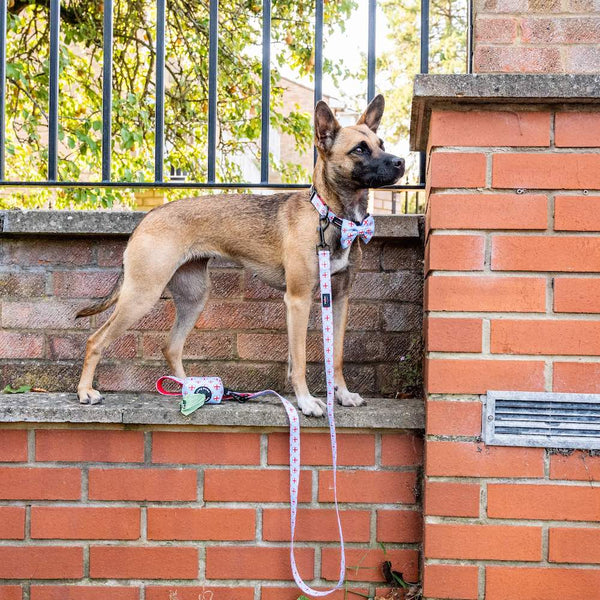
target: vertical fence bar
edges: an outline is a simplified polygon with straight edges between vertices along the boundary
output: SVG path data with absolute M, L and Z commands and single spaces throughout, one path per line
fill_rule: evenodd
M 165 71 L 165 40 L 166 18 L 166 0 L 157 0 L 156 53 L 156 89 L 155 122 L 155 182 L 162 182 L 164 177 L 163 169 L 164 167 L 164 119 L 165 85 L 164 77 Z
M 368 13 L 368 48 L 367 71 L 368 88 L 367 91 L 367 102 L 371 101 L 375 95 L 376 52 L 376 20 L 377 0 L 369 0 Z
M 7 2 L 4 0 L 0 0 L 0 180 L 5 180 L 5 129 L 6 125 L 5 120 L 6 77 L 6 48 L 7 26 Z
M 421 0 L 421 24 L 420 57 L 420 73 L 424 74 L 429 72 L 429 21 L 430 9 L 429 0 Z M 421 152 L 419 156 L 419 180 L 421 184 L 425 184 L 426 176 L 426 156 L 424 152 Z
M 467 65 L 467 73 L 470 74 L 473 72 L 473 0 L 467 0 L 467 55 L 466 59 Z
M 113 0 L 104 0 L 103 31 L 103 72 L 102 95 L 102 181 L 110 182 L 111 176 L 111 149 L 112 127 L 111 119 L 112 111 L 112 73 L 113 51 Z
M 315 11 L 315 27 L 314 50 L 314 104 L 316 105 L 318 101 L 322 99 L 322 86 L 323 64 L 323 35 L 324 13 L 324 4 L 323 0 L 316 0 Z M 317 156 L 317 151 L 315 147 L 314 152 L 314 161 L 316 164 Z
M 262 69 L 262 96 L 261 119 L 261 183 L 268 183 L 269 179 L 269 142 L 270 120 L 270 80 L 271 76 L 270 61 L 271 29 L 271 0 L 263 0 L 263 6 Z
M 48 181 L 56 181 L 58 178 L 57 162 L 58 140 L 58 107 L 59 85 L 59 54 L 60 32 L 60 0 L 50 0 L 50 51 L 49 74 L 49 109 L 48 132 Z
M 208 161 L 207 178 L 209 183 L 214 183 L 216 174 L 216 143 L 217 121 L 217 78 L 218 56 L 218 0 L 210 0 L 209 33 L 209 88 L 208 111 Z

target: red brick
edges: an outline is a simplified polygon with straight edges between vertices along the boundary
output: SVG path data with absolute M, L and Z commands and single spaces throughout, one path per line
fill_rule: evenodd
M 543 74 L 560 72 L 562 68 L 560 50 L 556 48 L 517 46 L 499 46 L 479 44 L 475 49 L 473 60 L 473 66 L 474 72 L 483 73 L 538 73 Z
M 432 393 L 484 394 L 489 390 L 510 389 L 519 389 L 525 391 L 544 391 L 544 363 L 540 361 L 510 360 L 473 360 L 451 359 L 427 359 L 426 364 L 426 389 Z
M 174 600 L 202 600 L 204 595 L 204 600 L 209 600 L 209 592 L 214 595 L 215 600 L 221 600 L 225 598 L 228 600 L 253 600 L 254 596 L 254 588 L 250 587 L 228 586 L 219 587 L 213 585 L 200 587 L 180 586 L 173 584 L 167 586 L 145 586 L 145 600 L 168 600 L 171 598 Z
M 155 540 L 234 540 L 255 540 L 255 521 L 256 511 L 252 509 L 204 508 L 157 508 L 149 507 L 147 511 L 147 523 L 148 539 Z
M 375 461 L 375 436 L 371 434 L 363 434 L 354 433 L 350 434 L 337 434 L 338 466 L 373 465 Z M 329 434 L 321 433 L 303 433 L 301 440 L 301 455 L 300 459 L 302 465 L 331 465 L 331 442 Z M 268 464 L 283 465 L 289 464 L 289 433 L 271 433 L 268 437 L 268 449 L 267 458 Z
M 285 325 L 285 308 L 282 303 L 268 302 L 231 302 L 209 301 L 196 324 L 196 328 L 212 330 L 233 329 L 283 329 Z
M 426 326 L 426 342 L 428 351 L 453 352 L 481 352 L 482 348 L 482 319 L 470 318 L 446 318 L 428 317 L 425 322 Z
M 36 468 L 32 467 L 14 468 L 0 468 L 0 499 L 38 500 L 78 500 L 81 496 L 81 470 L 74 468 Z
M 101 579 L 196 579 L 198 575 L 198 549 L 193 547 L 135 547 L 113 546 L 91 546 L 90 551 L 90 578 Z
M 432 558 L 472 559 L 479 560 L 508 560 L 539 561 L 542 557 L 542 532 L 541 527 L 528 527 L 499 525 L 459 524 L 427 524 L 425 528 L 425 555 Z
M 337 473 L 337 494 L 339 502 L 380 503 L 402 503 L 411 504 L 415 502 L 416 484 L 416 474 L 412 472 L 374 471 L 341 471 Z M 320 502 L 333 502 L 333 492 L 332 471 L 320 471 L 319 476 L 319 493 L 318 498 Z
M 485 42 L 497 44 L 502 43 L 513 43 L 517 36 L 517 19 L 511 18 L 485 18 L 482 16 L 478 16 L 474 33 L 475 37 L 478 42 Z
M 429 435 L 450 435 L 477 436 L 481 434 L 482 423 L 481 406 L 481 402 L 428 401 L 426 404 L 426 430 Z
M 464 111 L 444 111 L 434 110 L 431 115 L 429 141 L 430 146 L 466 146 L 470 147 L 499 146 L 549 146 L 550 140 L 550 112 L 481 111 L 476 110 Z
M 239 546 L 217 547 L 206 547 L 206 579 L 253 579 L 276 580 L 292 580 L 292 575 L 290 565 L 290 553 L 287 547 L 246 547 Z M 299 572 L 303 579 L 307 581 L 313 578 L 314 548 L 295 548 L 295 556 Z
M 496 518 L 578 521 L 600 521 L 600 488 L 594 488 L 587 486 L 578 486 L 523 484 L 516 485 L 506 484 L 488 484 L 488 516 Z
M 61 301 L 50 300 L 30 301 L 2 302 L 2 323 L 4 328 L 50 329 L 87 329 L 89 325 L 89 319 L 85 318 L 76 320 L 75 315 L 83 306 L 82 301 L 65 300 Z
M 14 546 L 0 547 L 0 579 L 7 579 L 77 579 L 83 577 L 83 547 L 38 546 L 30 546 L 24 547 Z
M 73 507 L 33 506 L 31 510 L 31 538 L 42 539 L 81 539 L 134 540 L 140 538 L 140 508 Z
M 298 600 L 299 596 L 298 587 L 261 586 L 261 600 Z M 327 595 L 328 600 L 349 600 L 354 598 L 358 598 L 360 594 L 367 597 L 369 589 L 350 587 L 344 584 L 344 588 Z M 326 591 L 331 589 L 331 587 L 310 586 L 314 589 Z M 194 597 L 189 600 L 196 600 Z
M 551 18 L 526 18 L 521 21 L 522 41 L 527 43 L 536 44 L 583 44 L 600 42 L 600 19 L 587 17 L 575 17 L 561 18 L 555 16 Z M 579 147 L 587 144 L 574 144 Z M 558 113 L 559 115 L 569 113 Z
M 253 433 L 183 432 L 153 432 L 152 459 L 154 463 L 193 464 L 205 464 L 258 465 L 260 461 L 260 435 Z
M 571 569 L 539 567 L 533 568 L 489 566 L 486 569 L 486 581 L 485 596 L 486 600 L 549 600 L 562 600 L 566 598 L 595 600 L 598 596 L 598 591 L 600 587 L 600 570 L 594 570 L 584 569 L 580 567 Z
M 485 154 L 477 153 L 464 153 L 434 152 L 430 155 L 429 166 L 429 179 L 428 184 L 433 188 L 475 188 L 484 187 L 486 183 L 486 166 L 487 160 Z
M 394 433 L 392 434 L 382 434 L 381 443 L 381 462 L 382 466 L 414 466 L 421 465 L 423 460 L 423 438 L 410 434 Z
M 104 364 L 101 362 L 96 372 L 97 382 L 98 388 L 105 392 L 116 391 L 122 391 L 137 392 L 144 391 L 156 393 L 155 383 L 157 379 L 165 374 L 166 364 L 146 365 L 137 363 L 130 361 L 128 362 L 118 362 L 115 364 Z M 174 402 L 173 398 L 169 400 L 165 399 L 158 401 L 163 402 Z M 188 365 L 188 369 L 192 372 L 192 367 Z
M 430 222 L 431 229 L 517 229 L 547 229 L 547 196 L 528 194 L 431 194 L 429 198 Z
M 554 362 L 553 371 L 553 391 L 560 392 L 589 393 L 600 393 L 600 363 Z
M 3 242 L 4 251 L 3 262 L 7 264 L 13 264 L 21 266 L 44 266 L 48 265 L 63 266 L 81 266 L 93 263 L 92 245 L 86 240 L 77 241 L 72 239 L 53 239 L 38 237 L 35 243 L 27 239 L 13 240 Z
M 600 231 L 600 197 L 596 196 L 557 196 L 555 199 L 555 216 L 554 229 L 562 231 Z
M 558 189 L 600 189 L 600 154 L 579 154 L 557 153 L 542 154 L 524 153 L 498 153 L 493 156 L 492 184 L 494 188 Z
M 427 564 L 424 570 L 424 585 L 423 592 L 425 596 L 443 599 L 462 600 L 478 600 L 478 574 L 479 570 L 477 566 L 466 566 L 433 564 Z
M 48 345 L 48 350 L 47 357 L 53 360 L 78 359 L 82 359 L 85 354 L 86 343 L 89 336 L 88 333 L 68 333 L 64 335 L 47 335 Z M 137 348 L 138 342 L 135 334 L 132 333 L 121 336 L 112 342 L 103 352 L 103 357 L 110 358 L 129 359 L 137 357 Z
M 202 333 L 191 333 L 186 340 L 183 353 L 184 359 L 227 359 L 233 357 L 233 336 L 222 333 L 204 332 Z M 143 357 L 163 359 L 162 348 L 167 340 L 165 334 L 145 334 L 143 338 Z
M 584 353 L 588 355 L 600 355 L 600 322 L 596 321 L 566 320 L 492 320 L 491 325 L 491 353 L 514 354 L 544 354 L 577 355 Z
M 184 501 L 197 499 L 197 471 L 189 470 L 161 469 L 89 469 L 89 498 L 95 500 L 111 500 Z
M 263 300 L 278 299 L 282 300 L 283 298 L 284 292 L 276 289 L 263 282 L 254 274 L 248 271 L 245 272 L 244 291 L 244 298 L 249 299 Z
M 7 586 L 0 585 L 0 600 L 22 600 L 22 590 L 21 586 L 13 585 L 5 585 Z M 32 595 L 30 600 L 36 600 Z
M 299 509 L 295 537 L 295 541 L 339 541 L 339 533 L 334 509 Z M 342 510 L 340 514 L 345 542 L 368 542 L 370 538 L 370 512 L 362 510 Z M 263 541 L 290 541 L 290 513 L 288 508 L 283 509 L 263 509 Z
M 563 563 L 587 563 L 600 564 L 600 530 L 598 530 L 596 524 L 595 529 L 567 528 L 550 528 L 549 535 L 549 561 Z
M 78 430 L 36 430 L 36 461 L 95 462 L 144 462 L 144 436 L 142 431 Z
M 422 527 L 423 529 L 422 514 L 420 511 L 403 510 L 377 510 L 377 522 L 376 538 L 378 542 L 407 543 L 416 543 L 422 541 Z M 347 532 L 344 526 L 344 534 Z
M 593 112 L 579 111 L 577 112 L 557 112 L 555 116 L 555 145 L 558 147 L 599 147 L 600 125 L 600 112 Z M 588 202 L 586 197 L 580 198 L 579 201 Z M 590 218 L 597 219 L 597 216 L 590 214 Z
M 229 269 L 220 271 L 210 270 L 211 298 L 222 298 L 241 297 L 243 292 L 242 277 L 243 279 L 243 271 Z
M 102 271 L 57 271 L 53 273 L 54 291 L 54 295 L 59 297 L 78 298 L 103 298 L 111 292 L 115 285 L 119 276 L 119 272 L 104 270 Z
M 0 539 L 24 539 L 25 531 L 25 507 L 8 506 L 0 506 Z M 1 592 L 0 594 L 0 600 L 2 597 Z
M 30 298 L 38 296 L 45 296 L 45 289 L 46 273 L 38 273 L 24 272 L 19 270 L 14 272 L 4 272 L 0 273 L 0 297 L 4 298 L 15 297 Z
M 0 429 L 0 462 L 23 462 L 27 461 L 28 450 L 27 449 L 27 440 L 28 432 L 24 430 Z
M 453 276 L 434 274 L 428 277 L 426 284 L 426 310 L 436 311 L 529 312 L 545 312 L 546 306 L 546 279 L 541 277 L 504 277 L 479 275 L 475 276 Z
M 390 300 L 397 302 L 420 302 L 422 294 L 422 278 L 421 273 L 406 271 L 401 272 L 357 272 L 350 294 L 351 306 L 355 300 L 373 300 L 377 301 Z
M 27 334 L 18 332 L 4 331 L 0 331 L 0 358 L 40 358 L 43 356 L 44 344 L 44 336 L 40 334 Z
M 584 451 L 575 451 L 570 455 L 554 454 L 550 456 L 550 479 L 574 480 L 589 481 L 600 481 L 600 456 L 591 455 Z
M 253 470 L 247 469 L 232 469 L 220 470 L 206 469 L 204 475 L 204 500 L 210 501 L 271 502 L 289 502 L 289 471 L 284 469 Z M 300 475 L 299 502 L 308 502 L 311 498 L 311 471 L 302 470 Z
M 381 571 L 381 565 L 386 560 L 392 563 L 394 570 L 401 572 L 406 580 L 415 582 L 418 578 L 418 554 L 417 550 L 393 549 L 387 548 L 385 554 L 382 549 L 346 548 L 346 581 L 367 581 L 381 583 L 383 579 Z M 339 576 L 339 548 L 322 548 L 322 561 L 321 572 L 324 579 L 336 582 Z
M 139 588 L 129 587 L 109 586 L 105 585 L 101 586 L 69 586 L 31 585 L 30 600 L 105 600 L 109 595 L 111 600 L 139 600 Z
M 485 446 L 479 443 L 464 442 L 429 441 L 426 448 L 426 471 L 429 476 L 488 477 L 544 477 L 544 467 L 543 462 L 544 450 L 540 448 L 526 448 L 491 446 Z
M 484 260 L 485 240 L 484 236 L 472 235 L 450 235 L 432 234 L 429 238 L 426 250 L 425 272 L 432 270 L 464 270 L 468 271 L 484 269 Z
M 102 267 L 117 266 L 121 266 L 123 261 L 123 253 L 127 243 L 127 240 L 115 240 L 115 241 L 104 239 L 98 246 L 97 252 L 98 254 L 98 265 Z
M 554 312 L 587 313 L 600 313 L 600 279 L 592 278 L 580 278 L 558 277 L 554 279 Z
M 529 236 L 525 237 L 515 236 L 495 236 L 492 242 L 492 270 L 541 271 L 596 272 L 600 271 L 600 238 L 587 236 Z
M 428 515 L 443 516 L 470 517 L 478 517 L 480 513 L 480 488 L 479 484 L 473 483 L 462 483 L 433 481 L 429 480 L 425 484 L 424 507 L 424 514 Z
M 279 334 L 261 333 L 244 333 L 240 332 L 237 336 L 237 351 L 239 358 L 246 360 L 264 360 L 265 356 L 269 356 L 269 360 L 287 361 L 288 355 L 288 342 L 287 335 L 283 333 Z M 309 334 L 307 338 L 307 360 L 312 361 L 323 361 L 322 348 L 322 338 L 317 334 Z

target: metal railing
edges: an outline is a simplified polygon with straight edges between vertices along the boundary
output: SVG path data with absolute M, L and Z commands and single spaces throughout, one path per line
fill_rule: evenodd
M 60 181 L 58 177 L 59 82 L 60 20 L 61 0 L 49 0 L 50 19 L 49 73 L 48 134 L 48 160 L 47 179 L 43 181 L 21 181 L 7 180 L 5 172 L 7 0 L 0 0 L 0 186 L 70 188 L 109 187 L 136 188 L 220 188 L 306 188 L 310 184 L 269 183 L 269 142 L 271 83 L 271 0 L 262 0 L 262 67 L 260 183 L 216 181 L 217 117 L 218 23 L 219 0 L 210 0 L 209 8 L 208 123 L 207 178 L 205 182 L 180 181 L 165 181 L 164 174 L 165 106 L 166 0 L 156 0 L 157 22 L 155 46 L 156 60 L 155 134 L 154 155 L 154 180 L 138 182 L 112 180 L 111 173 L 113 42 L 113 0 L 104 0 L 103 29 L 104 58 L 103 62 L 101 164 L 101 181 Z M 323 60 L 324 0 L 315 0 L 314 61 L 314 103 L 322 98 Z M 376 64 L 376 22 L 377 0 L 367 0 L 368 4 L 367 97 L 369 101 L 375 96 Z M 427 73 L 429 68 L 429 0 L 421 0 L 420 73 Z M 425 158 L 421 154 L 419 184 L 390 186 L 392 190 L 425 190 Z

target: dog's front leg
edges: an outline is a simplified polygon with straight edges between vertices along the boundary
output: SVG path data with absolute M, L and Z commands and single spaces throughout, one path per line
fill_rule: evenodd
M 291 363 L 291 379 L 299 408 L 305 415 L 318 417 L 322 416 L 325 406 L 324 402 L 312 396 L 309 392 L 306 382 L 306 337 L 311 303 L 312 287 L 304 284 L 297 286 L 291 285 L 288 280 L 286 293 L 284 297 L 287 310 L 287 321 L 289 352 Z
M 348 299 L 351 282 L 351 273 L 350 268 L 333 275 L 332 280 L 333 310 L 334 334 L 334 369 L 335 397 L 338 402 L 344 406 L 359 406 L 364 403 L 364 399 L 357 393 L 350 392 L 347 388 L 343 373 L 343 349 L 348 311 Z

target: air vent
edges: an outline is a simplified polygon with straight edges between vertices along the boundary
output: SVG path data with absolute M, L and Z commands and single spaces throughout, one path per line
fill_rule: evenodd
M 548 447 L 590 449 L 600 449 L 600 394 L 576 394 L 521 392 L 505 392 L 491 391 L 484 397 L 483 428 L 485 443 L 491 445 Z

